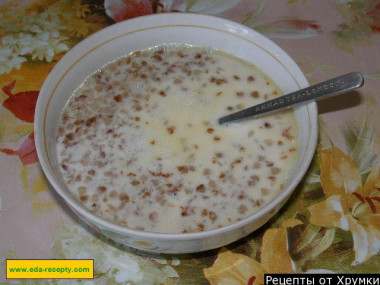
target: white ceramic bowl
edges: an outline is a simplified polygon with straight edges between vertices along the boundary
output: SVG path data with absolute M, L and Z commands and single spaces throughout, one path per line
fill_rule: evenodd
M 201 15 L 172 13 L 140 17 L 113 25 L 94 34 L 75 46 L 61 59 L 48 76 L 40 92 L 36 108 L 35 129 L 36 146 L 41 165 L 48 179 L 54 188 L 74 212 L 88 224 L 106 236 L 125 245 L 148 251 L 167 253 L 185 253 L 202 251 L 223 246 L 244 237 L 264 224 L 284 205 L 307 170 L 315 151 L 317 139 L 317 110 L 315 102 L 297 108 L 295 112 L 299 125 L 301 143 L 298 158 L 288 183 L 281 193 L 274 200 L 252 215 L 240 221 L 225 227 L 203 232 L 180 234 L 161 234 L 130 229 L 107 221 L 93 214 L 71 195 L 61 177 L 56 156 L 55 134 L 60 114 L 72 93 L 86 77 L 108 62 L 133 51 L 167 43 L 191 44 L 216 48 L 251 62 L 267 75 L 286 93 L 308 86 L 308 82 L 295 62 L 278 46 L 258 33 L 244 26 L 224 19 Z

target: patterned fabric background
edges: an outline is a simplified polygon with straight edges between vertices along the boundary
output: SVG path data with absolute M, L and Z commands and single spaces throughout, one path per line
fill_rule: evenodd
M 95 280 L 12 280 L 12 284 L 239 284 L 263 284 L 263 273 L 307 273 L 324 272 L 347 273 L 380 273 L 380 178 L 379 149 L 380 31 L 380 0 L 283 0 L 277 1 L 255 0 L 103 0 L 56 0 L 20 1 L 0 1 L 0 268 L 0 281 L 4 281 L 5 258 L 55 258 L 60 259 L 91 258 L 95 260 Z M 290 200 L 277 216 L 259 230 L 245 238 L 223 248 L 201 253 L 182 255 L 151 255 L 118 245 L 103 238 L 79 222 L 48 185 L 39 166 L 34 143 L 33 126 L 35 103 L 44 80 L 57 61 L 74 45 L 96 31 L 117 22 L 150 13 L 188 12 L 214 15 L 230 19 L 248 26 L 272 39 L 296 60 L 311 84 L 351 71 L 361 71 L 367 81 L 361 90 L 319 102 L 320 135 L 318 149 L 307 175 Z

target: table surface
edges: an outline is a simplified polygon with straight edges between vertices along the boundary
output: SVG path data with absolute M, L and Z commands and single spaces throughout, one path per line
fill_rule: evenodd
M 323 272 L 348 273 L 380 273 L 380 201 L 379 134 L 380 46 L 380 2 L 356 0 L 285 0 L 281 1 L 249 0 L 166 0 L 162 1 L 134 0 L 115 1 L 63 0 L 20 1 L 0 1 L 0 224 L 0 281 L 4 279 L 5 258 L 39 259 L 46 258 L 65 259 L 90 258 L 95 260 L 95 279 L 84 284 L 263 284 L 263 273 L 300 273 Z M 183 255 L 151 255 L 117 245 L 104 239 L 80 223 L 55 193 L 48 187 L 38 162 L 34 144 L 33 129 L 34 107 L 41 86 L 48 73 L 65 52 L 81 40 L 100 29 L 120 21 L 146 14 L 164 12 L 188 12 L 215 15 L 242 23 L 269 37 L 295 59 L 311 84 L 352 71 L 362 72 L 366 82 L 360 90 L 319 102 L 319 145 L 313 162 L 305 179 L 280 213 L 259 230 L 240 240 L 223 248 L 202 253 Z M 68 283 L 64 280 L 56 280 L 57 284 Z M 39 280 L 42 285 L 50 280 Z

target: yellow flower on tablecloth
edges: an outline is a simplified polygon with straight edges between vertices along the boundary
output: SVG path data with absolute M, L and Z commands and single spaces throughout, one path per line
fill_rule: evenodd
M 374 167 L 368 177 L 363 187 L 362 184 L 362 179 L 358 168 L 348 155 L 342 152 L 339 148 L 331 147 L 331 148 L 320 151 L 320 166 L 321 172 L 320 176 L 321 184 L 326 199 L 308 208 L 311 215 L 310 219 L 310 223 L 320 226 L 329 227 L 336 227 L 346 231 L 350 231 L 353 238 L 353 248 L 355 252 L 355 258 L 353 265 L 359 264 L 380 253 L 380 167 Z
M 214 263 L 212 267 L 204 269 L 204 273 L 211 285 L 225 284 L 238 285 L 245 285 L 249 284 L 251 285 L 255 284 L 256 285 L 264 283 L 264 275 L 265 271 L 263 267 L 260 263 L 253 259 L 245 255 L 241 254 L 237 254 L 230 251 L 226 249 L 223 249 L 219 252 L 217 260 Z
M 295 271 L 292 266 L 292 263 L 287 244 L 287 228 L 302 224 L 301 220 L 293 219 L 288 219 L 282 223 L 281 228 L 273 228 L 266 231 L 263 237 L 261 257 L 261 264 L 252 258 L 242 254 L 236 254 L 224 248 L 220 251 L 216 260 L 212 266 L 203 270 L 206 278 L 210 283 L 211 285 L 228 284 L 235 285 L 251 285 L 264 284 L 264 273 L 294 273 Z
M 290 255 L 288 251 L 288 246 L 287 229 L 302 224 L 301 220 L 293 219 L 288 219 L 283 222 L 280 228 L 272 228 L 267 230 L 264 235 L 262 244 L 261 263 L 264 267 L 268 273 L 293 273 L 294 269 L 292 265 L 292 261 Z

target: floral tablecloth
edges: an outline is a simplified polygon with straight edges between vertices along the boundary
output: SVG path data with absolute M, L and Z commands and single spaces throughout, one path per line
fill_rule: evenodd
M 263 284 L 263 273 L 300 273 L 323 272 L 348 273 L 380 273 L 380 169 L 379 165 L 380 123 L 380 0 L 374 0 L 187 0 L 60 0 L 20 1 L 0 1 L 0 238 L 0 282 L 5 280 L 5 258 L 40 259 L 46 258 L 61 259 L 91 258 L 95 260 L 95 278 L 88 280 L 7 280 L 12 283 L 51 284 L 73 284 L 77 282 L 85 284 Z M 311 84 L 351 71 L 361 71 L 365 77 L 365 85 L 357 91 L 319 102 L 320 137 L 318 149 L 307 175 L 290 200 L 277 216 L 259 230 L 240 240 L 223 248 L 201 253 L 184 255 L 151 255 L 118 245 L 103 238 L 79 222 L 48 185 L 39 165 L 34 143 L 33 126 L 35 104 L 42 84 L 49 72 L 64 53 L 84 38 L 104 27 L 145 14 L 171 12 L 188 12 L 215 15 L 236 21 L 255 29 L 273 40 L 296 60 Z

